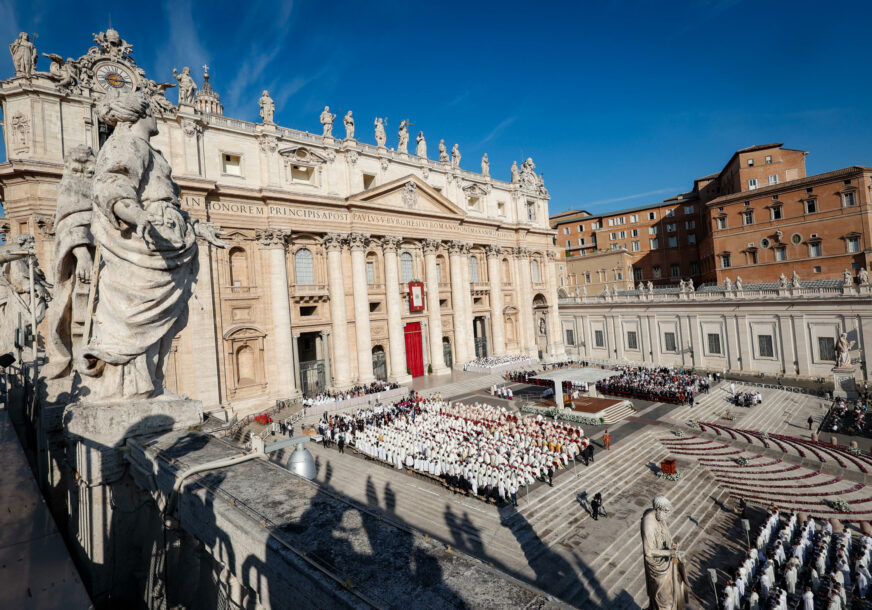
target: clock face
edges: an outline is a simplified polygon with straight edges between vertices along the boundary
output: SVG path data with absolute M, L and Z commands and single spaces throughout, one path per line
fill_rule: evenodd
M 128 71 L 113 63 L 103 63 L 95 71 L 97 82 L 107 91 L 127 92 L 133 90 L 133 80 Z

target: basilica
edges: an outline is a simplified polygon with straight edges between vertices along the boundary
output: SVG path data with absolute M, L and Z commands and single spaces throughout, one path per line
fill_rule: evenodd
M 478 357 L 517 354 L 544 360 L 563 358 L 564 348 L 557 308 L 558 293 L 548 191 L 531 158 L 512 166 L 510 182 L 492 178 L 486 154 L 477 173 L 460 168 L 460 145 L 438 142 L 438 159 L 428 158 L 425 134 L 415 134 L 415 152 L 409 152 L 409 125 L 401 121 L 394 148 L 388 140 L 386 120 L 355 117 L 351 111 L 338 119 L 326 106 L 320 117 L 320 134 L 278 126 L 274 121 L 275 104 L 267 91 L 251 104 L 260 106 L 260 123 L 228 118 L 206 71 L 199 87 L 188 68 L 151 78 L 135 63 L 132 47 L 112 28 L 94 36 L 93 44 L 78 60 L 38 51 L 25 33 L 12 46 L 15 75 L 0 83 L 6 162 L 0 164 L 0 197 L 5 215 L 0 228 L 6 240 L 25 234 L 34 234 L 39 261 L 51 284 L 58 185 L 70 152 L 85 145 L 96 152 L 112 131 L 94 112 L 102 96 L 140 89 L 150 101 L 160 132 L 151 141 L 172 167 L 183 207 L 191 217 L 219 228 L 230 247 L 222 250 L 204 242 L 199 245 L 199 277 L 190 302 L 188 326 L 174 339 L 166 371 L 167 387 L 211 407 L 258 408 L 269 402 L 384 380 L 403 383 L 421 375 L 442 375 Z M 73 298 L 72 320 L 83 328 L 90 314 L 87 293 Z M 360 135 L 374 125 L 374 145 Z

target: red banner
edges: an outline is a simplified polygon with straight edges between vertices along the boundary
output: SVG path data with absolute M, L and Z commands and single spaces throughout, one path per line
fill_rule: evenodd
M 410 312 L 422 311 L 425 309 L 424 300 L 424 284 L 421 282 L 409 282 L 409 306 Z

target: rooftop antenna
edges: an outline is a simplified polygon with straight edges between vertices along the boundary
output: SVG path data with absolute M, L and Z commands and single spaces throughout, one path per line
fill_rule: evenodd
M 113 29 L 112 24 L 112 20 L 111 13 L 108 14 L 109 25 L 109 29 Z

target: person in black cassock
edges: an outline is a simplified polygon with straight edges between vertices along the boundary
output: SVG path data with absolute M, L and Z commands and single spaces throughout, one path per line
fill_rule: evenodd
M 593 498 L 591 504 L 592 516 L 594 520 L 598 520 L 599 512 L 602 506 L 603 502 L 602 497 L 600 492 L 597 492 Z

